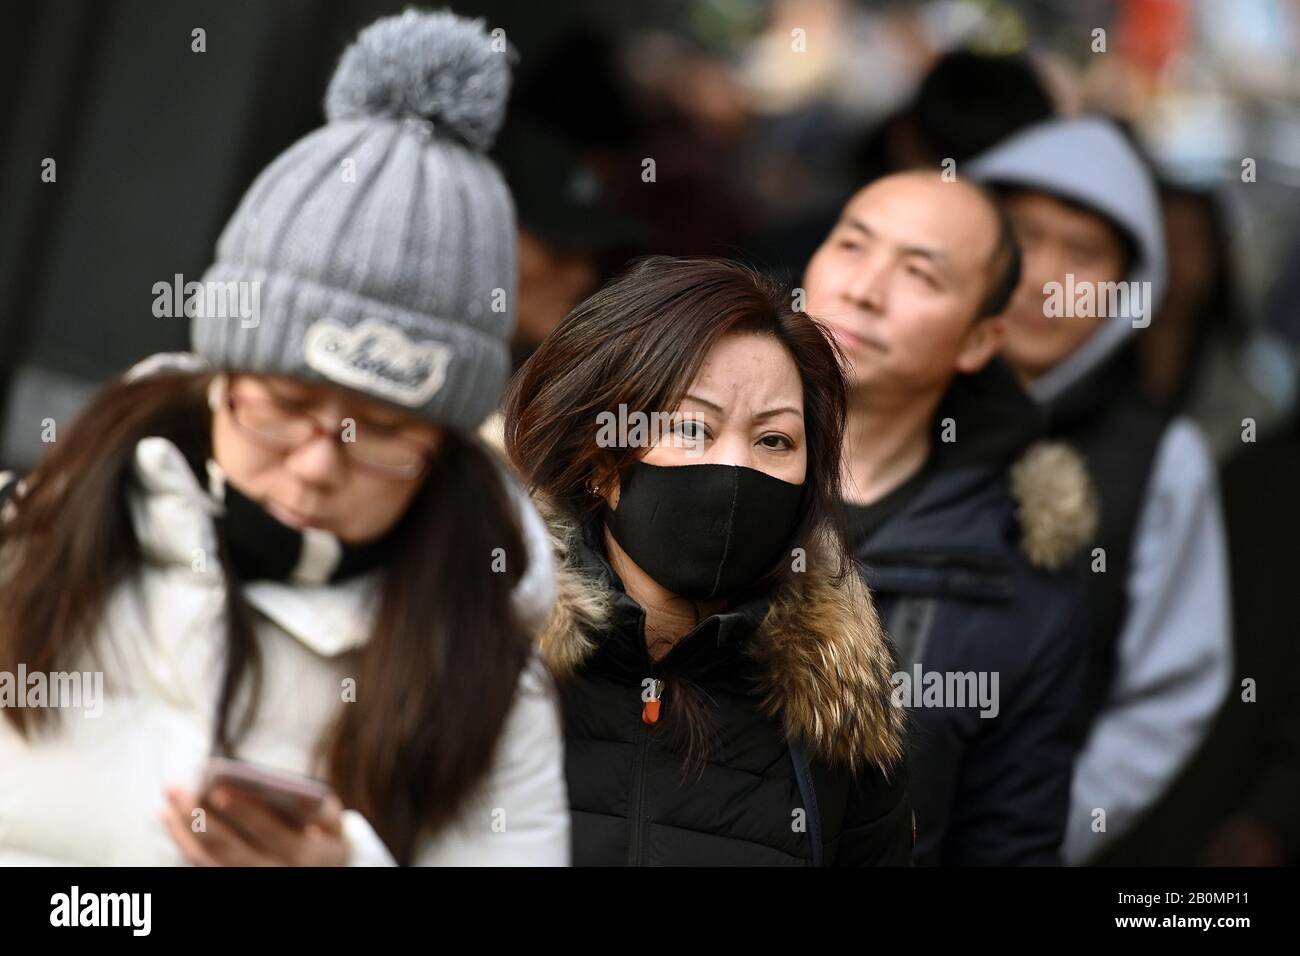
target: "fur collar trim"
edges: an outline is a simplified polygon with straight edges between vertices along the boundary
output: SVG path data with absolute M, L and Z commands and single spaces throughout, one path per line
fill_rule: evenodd
M 1033 444 L 1023 453 L 1010 470 L 1011 492 L 1018 506 L 1022 550 L 1035 566 L 1057 571 L 1094 537 L 1099 519 L 1099 508 L 1094 489 L 1082 457 L 1072 446 L 1061 442 L 1040 441 Z
M 868 590 L 835 535 L 822 532 L 807 556 L 807 568 L 775 595 L 748 649 L 760 666 L 758 692 L 761 711 L 782 721 L 786 732 L 824 760 L 854 770 L 869 762 L 887 771 L 900 759 L 905 711 L 891 702 L 894 655 Z M 540 651 L 555 675 L 561 678 L 577 669 L 596 648 L 592 637 L 608 623 L 614 595 L 609 587 L 581 569 L 574 560 L 580 531 L 575 521 L 549 502 L 538 501 L 538 507 L 551 530 L 557 565 L 557 599 L 553 614 L 540 639 Z

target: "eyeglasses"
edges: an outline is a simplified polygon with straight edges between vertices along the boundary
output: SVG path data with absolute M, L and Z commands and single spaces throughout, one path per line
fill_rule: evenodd
M 348 458 L 374 473 L 393 479 L 412 479 L 418 477 L 428 465 L 434 449 L 426 444 L 379 426 L 363 426 L 346 418 L 332 425 L 325 425 L 313 414 L 275 399 L 238 394 L 227 386 L 225 403 L 235 424 L 261 444 L 280 451 L 288 451 L 304 444 L 318 435 L 337 438 Z

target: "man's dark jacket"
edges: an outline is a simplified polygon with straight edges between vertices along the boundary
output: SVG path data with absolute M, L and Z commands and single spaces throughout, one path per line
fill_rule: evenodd
M 912 688 L 908 745 L 910 785 L 917 822 L 916 864 L 942 865 L 1056 864 L 1067 813 L 1075 745 L 1069 729 L 1081 695 L 1089 623 L 1082 549 L 1096 526 L 1095 504 L 1081 459 L 1069 446 L 1036 441 L 1042 429 L 1040 413 L 999 361 L 975 376 L 958 376 L 935 418 L 935 439 L 923 482 L 903 507 L 865 540 L 852 542 Z M 980 706 L 971 679 L 964 679 L 965 706 L 952 695 L 927 702 L 922 691 L 935 673 L 948 685 L 951 675 L 983 675 L 990 693 L 998 676 L 992 706 Z

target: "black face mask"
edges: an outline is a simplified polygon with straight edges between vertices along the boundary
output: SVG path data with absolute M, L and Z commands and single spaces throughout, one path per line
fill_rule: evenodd
M 191 465 L 205 482 L 209 494 L 224 507 L 216 522 L 223 531 L 228 551 L 227 558 L 242 581 L 275 580 L 306 584 L 320 584 L 338 582 L 378 567 L 391 557 L 395 528 L 378 541 L 363 545 L 347 544 L 328 532 L 318 529 L 301 530 L 284 524 L 225 480 L 224 474 L 214 461 L 203 462 L 203 472 L 198 470 L 198 463 L 192 460 Z
M 792 543 L 792 536 L 799 520 L 805 485 L 786 482 L 748 467 L 706 464 L 665 467 L 636 462 L 623 481 L 617 511 L 605 505 L 601 512 L 612 536 L 635 563 L 659 584 L 676 595 L 696 600 L 725 597 L 745 589 L 773 567 Z

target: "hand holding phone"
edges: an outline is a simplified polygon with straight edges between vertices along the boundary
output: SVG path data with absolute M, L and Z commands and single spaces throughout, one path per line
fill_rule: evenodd
M 219 787 L 232 789 L 247 797 L 260 801 L 297 826 L 304 826 L 318 817 L 326 801 L 333 793 L 332 789 L 320 781 L 300 775 L 255 765 L 226 757 L 211 757 L 206 765 L 200 788 L 200 802 L 206 803 L 214 789 Z

